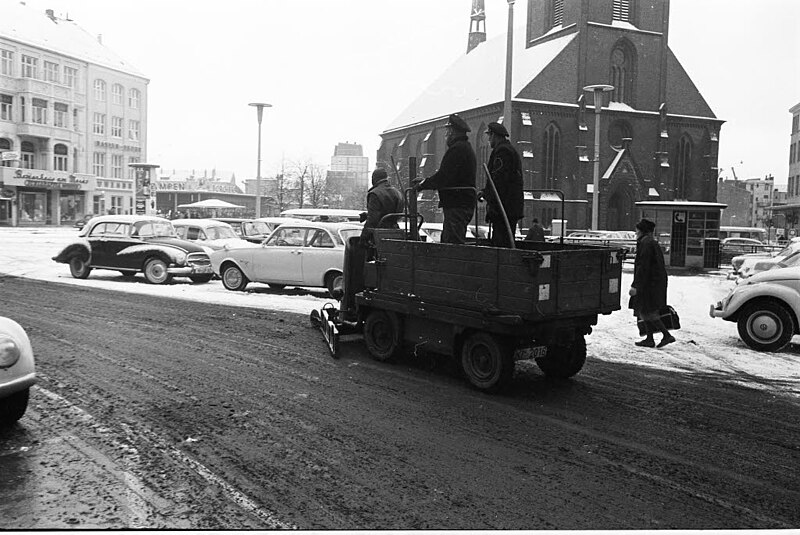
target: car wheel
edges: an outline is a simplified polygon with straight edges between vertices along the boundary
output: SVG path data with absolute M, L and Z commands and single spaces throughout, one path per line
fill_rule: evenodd
M 484 332 L 479 332 L 473 334 L 466 339 L 462 348 L 461 357 L 462 370 L 471 384 L 477 388 L 486 392 L 497 392 L 510 382 L 514 370 L 513 351 L 509 345 L 499 338 Z
M 574 376 L 581 370 L 585 363 L 586 359 L 586 345 L 584 337 L 580 336 L 570 345 L 552 345 L 547 347 L 547 354 L 545 357 L 536 359 L 536 364 L 547 377 L 561 379 L 565 379 Z
M 363 332 L 365 344 L 368 350 L 374 359 L 383 362 L 388 362 L 394 360 L 398 354 L 401 346 L 401 328 L 400 321 L 395 313 L 378 310 L 371 310 L 366 319 Z
M 756 350 L 774 352 L 783 349 L 791 340 L 794 334 L 794 323 L 790 312 L 781 304 L 775 301 L 760 301 L 746 305 L 739 313 L 737 324 L 739 334 L 742 340 L 750 347 Z
M 325 285 L 330 295 L 334 298 L 338 298 L 336 293 L 341 294 L 343 282 L 343 278 L 342 273 L 334 272 L 330 273 L 326 276 Z
M 249 281 L 243 272 L 236 265 L 230 264 L 223 269 L 221 278 L 226 289 L 233 291 L 243 291 Z
M 82 279 L 86 279 L 89 275 L 91 271 L 91 268 L 86 260 L 81 257 L 77 256 L 73 256 L 69 261 L 69 265 L 71 273 L 74 278 Z
M 12 425 L 22 417 L 26 411 L 29 399 L 29 388 L 24 390 L 20 391 L 0 400 L 0 427 L 6 427 Z
M 136 275 L 136 271 L 130 270 L 121 270 L 120 272 L 123 277 L 129 277 L 127 278 L 133 277 Z
M 144 275 L 147 281 L 152 284 L 164 284 L 170 281 L 172 277 L 167 271 L 168 267 L 165 261 L 158 258 L 152 258 L 147 260 L 144 267 Z
M 195 283 L 206 283 L 210 281 L 213 277 L 213 274 L 207 274 L 205 275 L 195 275 L 189 276 L 190 280 Z

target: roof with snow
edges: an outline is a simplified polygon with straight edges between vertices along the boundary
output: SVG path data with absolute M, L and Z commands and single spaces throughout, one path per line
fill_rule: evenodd
M 505 62 L 496 59 L 506 57 L 506 33 L 483 42 L 469 53 L 459 58 L 387 127 L 387 131 L 445 117 L 451 113 L 503 102 L 505 90 Z M 517 97 L 541 71 L 551 63 L 576 37 L 576 32 L 529 48 L 525 48 L 526 30 L 522 27 L 514 30 L 513 66 L 512 73 L 512 98 Z
M 99 42 L 96 36 L 89 33 L 73 21 L 51 16 L 46 13 L 28 6 L 21 2 L 4 0 L 0 22 L 0 36 L 12 40 L 54 52 L 63 55 L 140 77 L 146 78 L 138 69 Z

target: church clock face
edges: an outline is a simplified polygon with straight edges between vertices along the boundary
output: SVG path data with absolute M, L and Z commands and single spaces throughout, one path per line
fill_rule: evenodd
M 612 56 L 612 64 L 616 66 L 624 66 L 625 62 L 625 53 L 620 49 L 618 48 L 613 51 Z

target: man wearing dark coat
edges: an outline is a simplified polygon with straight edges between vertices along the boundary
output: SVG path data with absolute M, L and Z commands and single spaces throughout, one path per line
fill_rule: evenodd
M 486 134 L 489 138 L 492 149 L 487 166 L 507 219 L 510 228 L 507 227 L 494 195 L 488 189 L 488 185 L 481 193 L 481 197 L 487 201 L 487 209 L 486 220 L 491 224 L 492 246 L 511 248 L 518 222 L 523 216 L 523 184 L 521 160 L 517 152 L 508 139 L 509 133 L 504 126 L 496 122 L 491 122 L 487 127 Z
M 643 218 L 636 226 L 637 247 L 634 268 L 634 279 L 629 293 L 630 297 L 629 306 L 637 317 L 645 322 L 646 330 L 646 339 L 634 343 L 641 347 L 656 347 L 653 334 L 657 331 L 662 333 L 662 339 L 656 346 L 660 348 L 675 341 L 660 318 L 660 309 L 667 307 L 667 290 L 668 278 L 661 249 L 654 237 L 655 223 Z
M 476 197 L 476 178 L 477 162 L 475 153 L 466 134 L 472 130 L 463 119 L 456 114 L 452 114 L 445 125 L 447 149 L 443 156 L 439 169 L 431 176 L 415 185 L 415 190 L 438 190 L 439 205 L 443 210 L 444 219 L 440 243 L 449 243 L 462 244 L 466 242 L 467 227 L 474 212 Z
M 372 235 L 372 228 L 397 228 L 397 218 L 388 218 L 381 223 L 385 215 L 403 213 L 404 202 L 402 195 L 399 190 L 390 184 L 386 170 L 378 168 L 372 174 L 372 185 L 367 194 L 367 212 L 360 240 L 361 245 L 367 245 Z

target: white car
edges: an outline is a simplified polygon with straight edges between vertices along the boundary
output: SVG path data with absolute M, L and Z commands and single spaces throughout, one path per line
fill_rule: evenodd
M 282 224 L 289 223 L 293 223 L 306 221 L 303 219 L 279 216 L 270 216 L 268 217 L 263 217 L 252 220 L 257 223 L 265 225 L 270 233 Z
M 739 277 L 744 278 L 748 277 L 760 271 L 763 271 L 781 262 L 784 262 L 800 252 L 800 238 L 793 238 L 787 245 L 776 253 L 764 252 L 746 254 L 733 257 L 731 263 L 733 268 L 729 278 Z
M 227 248 L 233 248 L 254 246 L 256 245 L 238 236 L 231 225 L 227 223 L 212 219 L 180 219 L 172 221 L 178 236 L 182 239 L 194 242 L 200 245 L 208 248 L 212 251 Z
M 423 222 L 420 229 L 425 236 L 428 242 L 436 243 L 440 243 L 443 226 L 442 223 Z M 466 240 L 475 240 L 474 225 L 472 225 L 467 227 Z
M 241 291 L 251 282 L 266 283 L 271 287 L 280 289 L 286 286 L 315 287 L 324 287 L 333 295 L 334 289 L 341 286 L 343 270 L 345 242 L 348 238 L 361 236 L 362 225 L 347 223 L 331 223 L 304 221 L 280 225 L 261 245 L 254 248 L 220 250 L 211 254 L 212 269 L 222 280 L 223 284 L 228 290 Z
M 17 323 L 9 318 L 0 316 L 0 428 L 12 425 L 22 417 L 27 409 L 31 387 L 36 381 L 34 355 L 28 336 L 22 327 Z
M 726 297 L 710 307 L 710 316 L 737 323 L 738 332 L 742 340 L 753 349 L 763 351 L 778 351 L 788 345 L 794 335 L 798 333 L 798 318 L 800 318 L 800 266 L 769 270 L 740 281 Z

